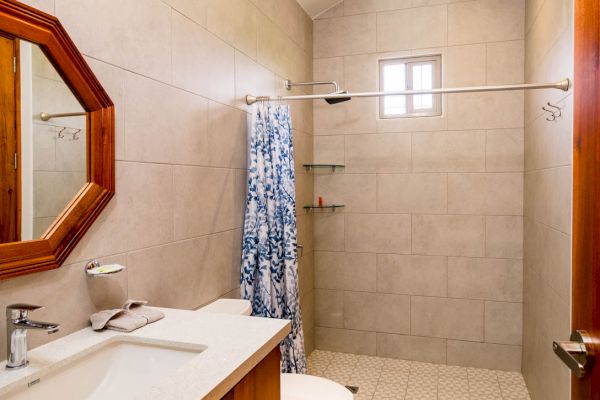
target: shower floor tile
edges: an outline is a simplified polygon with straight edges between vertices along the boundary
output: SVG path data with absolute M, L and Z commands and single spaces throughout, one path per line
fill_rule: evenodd
M 308 359 L 308 374 L 315 375 L 331 379 L 341 384 L 359 387 L 358 393 L 354 396 L 355 400 L 530 400 L 522 375 L 516 372 L 509 372 L 424 363 L 385 358 L 315 350 Z

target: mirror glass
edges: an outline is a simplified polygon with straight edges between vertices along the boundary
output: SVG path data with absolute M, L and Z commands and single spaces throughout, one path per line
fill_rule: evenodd
M 37 239 L 44 236 L 44 234 L 88 180 L 87 143 L 86 127 L 87 119 L 84 109 L 38 45 L 14 38 L 0 36 L 0 109 L 3 117 L 0 123 L 0 175 L 0 243 Z

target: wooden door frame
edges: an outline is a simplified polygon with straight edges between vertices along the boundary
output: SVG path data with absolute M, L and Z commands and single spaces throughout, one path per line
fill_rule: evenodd
M 574 71 L 573 193 L 572 316 L 572 330 L 585 330 L 595 338 L 600 338 L 600 2 L 596 0 L 575 0 L 574 29 L 575 48 Z M 600 359 L 597 359 L 595 368 L 583 379 L 572 378 L 572 400 L 600 399 Z M 596 344 L 594 350 L 599 354 L 600 347 Z

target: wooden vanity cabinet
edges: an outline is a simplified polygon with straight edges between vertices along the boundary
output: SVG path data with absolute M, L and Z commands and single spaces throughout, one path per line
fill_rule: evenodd
M 273 350 L 240 381 L 236 385 L 229 393 L 222 398 L 222 400 L 280 400 L 280 364 L 281 354 L 278 346 Z

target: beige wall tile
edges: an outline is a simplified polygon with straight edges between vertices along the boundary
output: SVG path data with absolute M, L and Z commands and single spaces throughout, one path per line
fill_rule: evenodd
M 426 48 L 444 46 L 447 44 L 447 10 L 446 6 L 430 6 L 377 14 L 377 51 L 382 52 L 421 48 Z
M 523 254 L 523 217 L 499 216 L 495 217 L 486 217 L 486 256 L 493 257 L 522 258 Z
M 454 46 L 446 48 L 442 59 L 443 87 L 480 86 L 485 85 L 486 79 L 486 44 L 472 44 L 474 45 Z
M 206 12 L 207 4 L 209 0 L 164 0 L 164 2 L 170 6 L 175 10 L 184 15 L 198 24 L 202 26 L 206 26 Z
M 174 196 L 170 199 L 174 204 L 174 221 L 175 237 L 179 239 L 188 238 L 231 229 L 242 224 L 242 220 L 238 207 L 235 207 L 235 176 L 232 170 L 179 166 L 174 169 Z M 206 191 L 206 187 L 214 188 L 214 190 Z
M 239 285 L 239 269 L 241 242 L 241 235 L 231 231 L 214 235 L 142 250 L 130 253 L 127 258 L 129 275 L 128 281 L 130 297 L 147 299 L 151 305 L 165 307 L 189 309 L 194 309 L 223 295 Z M 165 265 L 169 265 L 169 273 L 165 274 L 161 272 Z M 205 278 L 209 276 L 219 276 L 218 280 L 212 281 Z M 173 287 L 177 287 L 176 291 L 168 289 Z M 161 279 L 156 278 L 161 275 Z
M 395 255 L 389 254 L 377 254 L 377 292 L 416 295 L 445 297 L 447 294 L 447 258 L 436 256 Z
M 377 151 L 379 139 L 379 135 L 372 135 L 347 135 L 345 138 L 345 154 L 346 172 L 351 173 L 373 173 L 378 171 L 378 167 L 379 159 L 377 155 Z
M 523 269 L 521 260 L 479 258 L 461 258 L 449 257 L 448 262 L 448 293 L 450 297 L 474 299 L 480 299 L 517 302 L 522 301 L 523 282 L 522 273 Z
M 411 335 L 465 340 L 474 341 L 483 341 L 483 328 L 484 306 L 483 301 L 412 296 L 411 301 Z
M 243 53 L 236 51 L 235 56 L 235 105 L 243 110 L 250 111 L 251 107 L 246 104 L 245 96 L 249 94 L 257 96 L 275 95 L 275 80 L 273 72 L 259 64 Z
M 357 54 L 367 53 L 375 51 L 376 33 L 376 14 L 363 14 L 359 15 L 322 20 L 316 20 L 313 27 L 314 31 L 314 58 L 321 58 Z
M 315 285 L 317 288 L 328 289 L 349 290 L 371 292 L 376 292 L 377 270 L 376 255 L 367 253 L 326 252 L 322 251 L 317 251 L 314 256 L 315 262 L 315 275 L 316 273 Z M 360 276 L 360 280 L 356 278 Z
M 315 289 L 315 322 L 316 326 L 323 327 L 344 328 L 344 291 Z
M 210 166 L 244 169 L 247 168 L 248 135 L 247 114 L 240 110 L 211 101 L 209 104 L 208 117 L 208 149 L 210 149 L 208 156 Z
M 94 0 L 83 2 L 72 0 L 55 0 L 56 15 L 69 33 L 81 52 L 92 57 L 156 79 L 165 82 L 171 82 L 171 9 L 163 2 L 156 0 L 149 0 L 142 9 L 135 0 Z
M 345 89 L 351 92 L 364 91 L 379 91 L 379 63 L 377 54 L 366 54 L 364 55 L 344 56 L 344 73 L 345 81 L 343 89 Z
M 410 333 L 410 296 L 390 294 L 355 292 L 346 291 L 344 294 L 344 327 L 350 329 L 382 332 L 391 333 L 401 333 L 406 334 Z
M 381 357 L 392 358 L 397 358 L 405 360 L 411 360 L 423 362 L 444 364 L 446 361 L 446 340 L 444 339 L 412 336 L 382 333 L 377 333 L 377 355 Z
M 313 136 L 298 130 L 293 131 L 294 152 L 294 156 L 295 170 L 296 174 L 307 173 L 307 172 L 304 166 L 305 165 L 314 163 L 313 152 L 314 154 L 313 143 Z
M 449 365 L 457 365 L 465 367 L 484 368 L 519 372 L 521 369 L 521 360 L 522 348 L 519 346 L 513 346 L 485 343 L 478 343 L 462 341 L 449 340 L 447 343 L 447 361 Z
M 528 213 L 537 221 L 544 223 L 562 232 L 567 233 L 571 233 L 571 198 L 572 176 L 572 167 L 566 166 L 537 171 L 527 174 L 525 184 L 527 196 L 530 196 L 531 203 L 536 207 Z
M 466 174 L 448 174 L 448 212 L 454 214 L 477 214 L 500 215 L 523 215 L 523 173 L 468 173 Z
M 367 355 L 376 355 L 376 332 L 357 331 L 342 329 L 327 328 L 321 327 L 315 327 L 315 343 L 317 349 Z
M 344 15 L 350 15 L 373 12 L 377 12 L 394 10 L 407 8 L 411 7 L 411 0 L 344 0 Z
M 343 213 L 327 213 L 322 213 L 314 214 L 314 244 L 315 250 L 332 251 L 344 251 L 344 245 L 345 219 Z
M 568 235 L 539 223 L 535 222 L 528 218 L 525 218 L 524 231 L 528 233 L 524 237 L 524 259 L 528 267 L 536 271 L 545 282 L 566 302 L 570 302 L 571 294 L 571 237 Z
M 344 212 L 362 212 L 367 213 L 376 211 L 376 186 L 377 184 L 376 175 L 372 174 L 319 174 L 314 177 L 314 204 L 318 203 L 318 196 L 323 197 L 323 204 L 340 204 L 345 205 Z
M 377 162 L 377 173 L 395 173 L 410 172 L 412 156 L 411 153 L 411 135 L 407 133 L 386 133 L 377 135 L 377 146 L 376 150 Z
M 316 18 L 314 19 L 322 19 L 340 17 L 344 16 L 344 6 L 343 2 L 339 2 L 339 3 L 330 8 L 322 13 Z
M 553 0 L 546 3 L 540 8 L 535 20 L 529 27 L 527 34 L 526 53 L 527 53 L 526 68 L 528 78 L 533 68 L 537 67 L 542 63 L 552 47 L 562 38 L 568 36 L 573 24 L 573 1 L 569 0 L 565 1 L 559 1 Z M 551 57 L 552 62 L 554 62 L 556 67 L 564 65 L 565 61 L 560 59 L 566 56 L 565 52 L 562 54 Z M 572 42 L 569 46 L 569 50 L 565 49 L 570 54 L 573 50 Z
M 377 101 L 373 98 L 356 98 L 347 102 L 331 105 L 322 100 L 314 101 L 314 135 L 356 134 L 367 133 L 375 133 L 377 129 Z
M 377 175 L 377 212 L 384 213 L 407 213 L 440 214 L 446 213 L 448 204 L 447 195 L 449 188 L 447 184 L 447 174 L 441 174 L 381 174 Z
M 512 92 L 497 92 L 452 94 L 448 95 L 447 107 L 448 123 L 448 128 L 452 130 L 520 128 L 524 125 L 524 114 L 523 107 L 524 101 L 523 92 Z
M 313 59 L 313 78 L 317 81 L 335 81 L 343 88 L 345 88 L 345 82 L 344 59 L 343 57 L 335 57 L 331 58 Z M 312 87 L 315 94 L 324 93 L 331 93 L 333 90 L 333 86 L 329 85 L 320 85 Z
M 520 0 L 510 0 L 499 2 L 492 0 L 479 0 L 468 2 L 462 2 L 448 5 L 448 44 L 453 45 L 470 43 L 493 42 L 520 39 L 524 39 L 524 2 Z
M 418 172 L 481 172 L 485 171 L 485 132 L 481 131 L 472 131 L 468 132 L 421 132 L 412 134 L 412 153 L 413 171 Z
M 267 17 L 261 14 L 258 19 L 257 61 L 277 74 L 293 81 L 309 81 L 309 70 L 312 63 L 309 59 L 309 55 L 305 52 L 293 41 L 286 35 L 284 30 L 277 26 L 275 22 Z
M 206 12 L 207 18 L 206 28 L 231 45 L 254 59 L 256 58 L 257 46 L 257 17 L 258 11 L 254 5 L 247 0 L 207 0 L 207 8 Z
M 333 164 L 344 165 L 345 161 L 344 150 L 344 142 L 345 138 L 342 134 L 337 136 L 314 136 L 313 140 L 314 146 L 314 163 L 319 164 Z
M 490 85 L 516 84 L 524 82 L 524 40 L 493 43 L 486 44 L 487 50 L 487 84 Z
M 484 217 L 474 216 L 440 215 L 413 215 L 412 222 L 413 254 L 429 255 L 480 256 L 484 256 L 485 226 L 485 222 Z
M 200 165 L 207 165 L 209 156 L 208 151 L 208 102 L 203 98 L 158 82 L 132 74 L 127 74 L 125 102 L 125 159 L 133 161 L 138 161 Z M 163 115 L 151 124 L 148 123 L 148 110 L 161 110 Z
M 487 131 L 486 136 L 486 171 L 491 172 L 516 172 L 524 170 L 524 134 L 523 129 L 510 129 L 506 130 L 495 130 Z
M 573 126 L 572 113 L 573 107 L 572 96 L 568 96 L 564 101 L 558 103 L 558 107 L 564 107 L 563 117 L 559 118 L 553 123 L 549 123 L 545 114 L 539 116 L 527 124 L 527 157 L 526 170 L 541 169 L 572 164 L 572 158 L 573 136 L 565 132 L 571 132 Z M 530 111 L 529 114 L 535 113 L 537 116 L 538 108 L 538 103 L 535 111 Z
M 485 302 L 485 342 L 514 345 L 522 345 L 523 308 L 521 303 Z
M 214 35 L 177 13 L 173 13 L 173 30 L 172 34 L 173 50 L 172 58 L 173 68 L 173 85 L 226 104 L 235 104 L 235 72 L 234 49 Z M 211 54 L 211 57 L 206 57 L 206 54 Z
M 121 197 L 125 208 L 127 249 L 137 249 L 166 243 L 174 240 L 173 219 L 175 206 L 172 199 L 173 187 L 173 171 L 170 165 L 123 163 L 116 169 L 122 183 Z
M 411 220 L 409 215 L 399 214 L 345 214 L 345 242 L 347 251 L 356 252 L 374 252 L 404 254 L 410 253 L 411 241 L 411 234 L 410 232 Z

